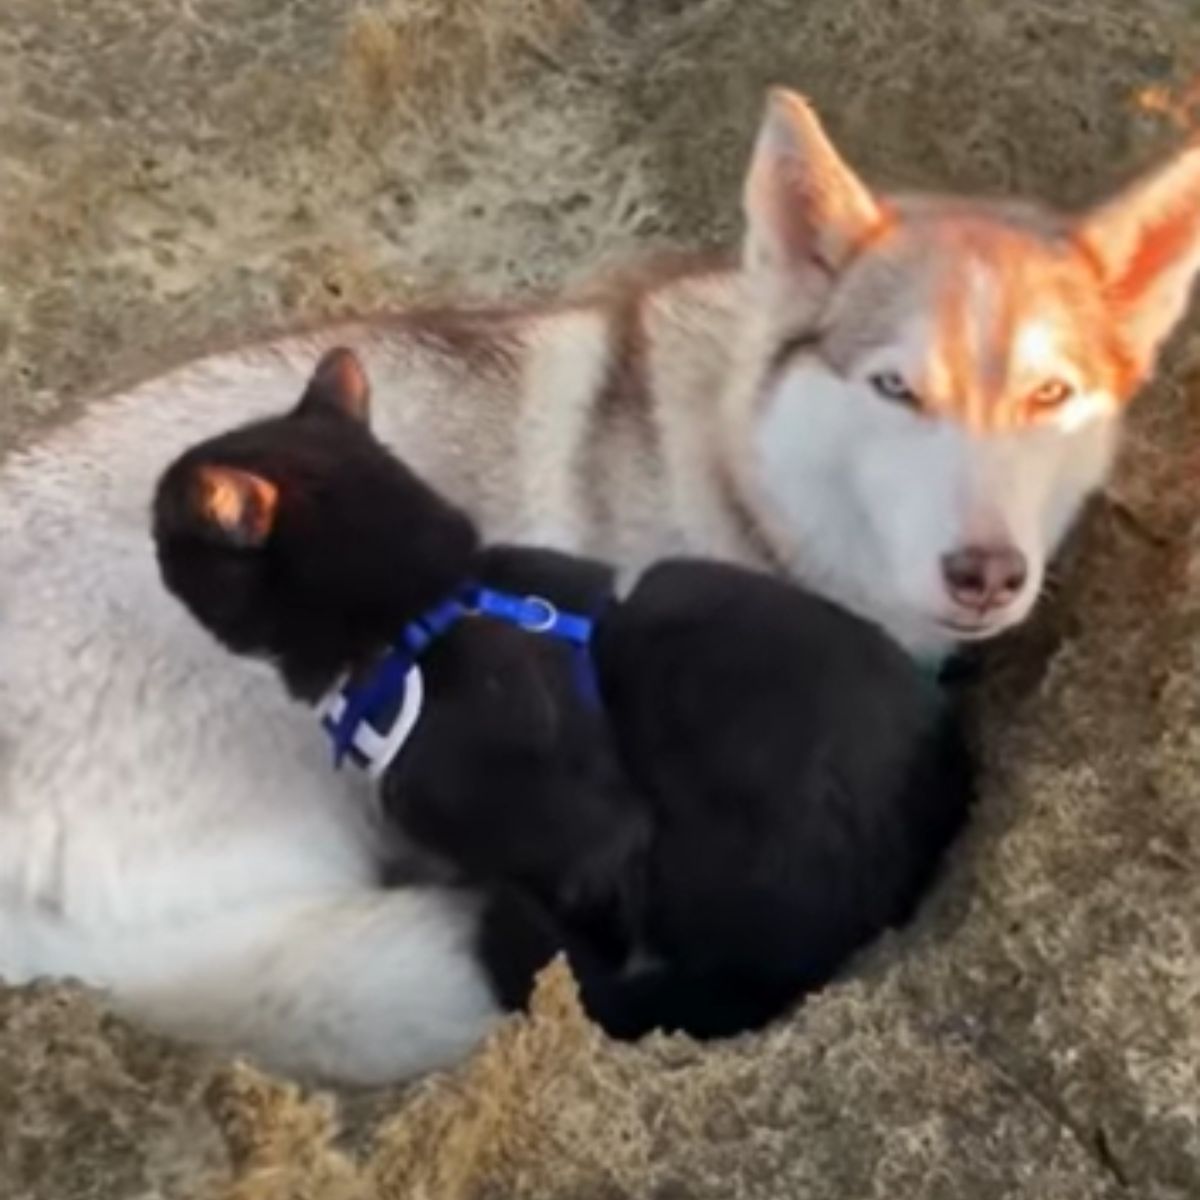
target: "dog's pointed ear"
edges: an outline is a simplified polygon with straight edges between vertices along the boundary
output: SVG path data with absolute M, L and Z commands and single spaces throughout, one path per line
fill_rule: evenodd
M 1113 199 L 1084 215 L 1077 228 L 1078 235 L 1100 267 L 1106 296 L 1121 331 L 1121 338 L 1140 378 L 1152 372 L 1160 349 L 1185 313 L 1200 266 L 1200 140 L 1196 140 L 1155 170 L 1148 172 Z
M 370 385 L 365 369 L 357 355 L 347 348 L 337 347 L 326 352 L 318 362 L 295 411 L 297 415 L 334 412 L 349 417 L 362 424 L 370 423 Z
M 278 507 L 278 488 L 268 480 L 251 472 L 228 466 L 206 464 L 198 466 L 192 473 L 187 496 L 187 504 L 193 518 L 210 534 L 219 540 L 240 548 L 256 548 L 266 543 L 273 529 Z
M 747 223 L 745 258 L 746 267 L 793 271 L 815 266 L 824 273 L 838 272 L 857 249 L 879 229 L 886 219 L 884 207 L 835 149 L 811 105 L 797 93 L 781 88 L 771 89 L 744 186 L 744 206 Z

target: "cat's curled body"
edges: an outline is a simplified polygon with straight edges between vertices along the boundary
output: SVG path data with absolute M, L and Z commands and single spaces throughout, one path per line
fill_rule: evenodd
M 567 949 L 591 1014 L 614 1035 L 636 1036 L 658 1026 L 712 1037 L 757 1027 L 827 980 L 870 938 L 908 918 L 966 817 L 972 796 L 971 768 L 955 711 L 934 683 L 879 629 L 793 584 L 726 564 L 675 558 L 650 567 L 626 595 L 599 608 L 589 649 L 600 703 L 584 693 L 571 647 L 499 621 L 465 616 L 434 640 L 419 658 L 426 691 L 422 716 L 380 784 L 384 812 L 406 835 L 453 866 L 487 897 L 477 945 L 494 987 L 508 1005 L 523 1001 L 533 974 L 556 950 Z M 294 697 L 315 704 L 347 673 L 367 674 L 405 627 L 468 583 L 543 598 L 564 612 L 592 606 L 604 569 L 595 562 L 537 548 L 480 545 L 475 525 L 389 453 L 369 431 L 367 378 L 353 353 L 336 349 L 321 360 L 300 403 L 284 416 L 245 426 L 191 448 L 164 472 L 155 500 L 154 529 L 161 571 L 168 587 L 230 650 L 274 662 Z

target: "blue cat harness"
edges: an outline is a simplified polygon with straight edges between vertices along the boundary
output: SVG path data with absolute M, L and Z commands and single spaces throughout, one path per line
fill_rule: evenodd
M 539 595 L 518 596 L 473 585 L 464 588 L 407 625 L 387 653 L 364 679 L 343 679 L 317 707 L 319 721 L 332 742 L 334 766 L 339 769 L 347 757 L 374 779 L 379 779 L 401 751 L 418 723 L 426 695 L 419 659 L 430 645 L 463 619 L 488 619 L 513 626 L 531 634 L 564 642 L 571 647 L 577 688 L 588 704 L 599 705 L 600 697 L 591 650 L 594 617 L 560 611 L 556 605 Z

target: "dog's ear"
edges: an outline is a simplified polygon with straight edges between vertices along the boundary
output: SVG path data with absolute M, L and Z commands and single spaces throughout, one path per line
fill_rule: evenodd
M 1200 264 L 1200 140 L 1195 140 L 1155 170 L 1148 172 L 1113 199 L 1084 215 L 1076 228 L 1080 239 L 1100 268 L 1104 291 L 1119 328 L 1120 338 L 1140 379 L 1152 372 L 1158 353 L 1186 311 Z
M 370 387 L 365 369 L 355 353 L 342 346 L 327 351 L 318 362 L 295 411 L 300 416 L 331 412 L 346 416 L 364 425 L 370 422 Z
M 748 268 L 793 272 L 813 268 L 827 275 L 838 272 L 857 249 L 881 227 L 886 218 L 883 206 L 837 152 L 810 104 L 795 92 L 776 87 L 770 91 L 744 187 L 744 207 L 747 223 L 745 262 Z
M 248 471 L 226 466 L 204 464 L 195 468 L 191 475 L 187 492 L 187 505 L 192 519 L 214 538 L 240 548 L 256 548 L 266 543 L 272 531 L 278 507 L 278 488 L 268 480 Z

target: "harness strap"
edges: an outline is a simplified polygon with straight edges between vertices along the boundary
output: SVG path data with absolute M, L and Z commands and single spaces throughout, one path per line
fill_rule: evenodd
M 600 690 L 590 645 L 596 618 L 573 613 L 564 613 L 544 597 L 532 596 L 519 597 L 483 588 L 470 590 L 467 602 L 469 610 L 476 614 L 514 625 L 528 632 L 567 642 L 573 646 L 572 669 L 577 689 L 588 704 L 597 708 L 600 703 Z
M 579 693 L 590 705 L 599 706 L 600 693 L 590 646 L 596 619 L 575 613 L 562 612 L 546 598 L 534 595 L 518 596 L 471 584 L 407 625 L 392 648 L 364 682 L 343 681 L 318 708 L 322 724 L 332 741 L 335 767 L 339 767 L 348 755 L 362 760 L 369 774 L 376 779 L 399 753 L 418 720 L 425 691 L 417 660 L 430 644 L 463 619 L 492 619 L 521 629 L 525 632 L 566 642 L 573 648 L 572 667 Z M 396 714 L 383 731 L 373 728 L 369 720 L 392 711 Z

